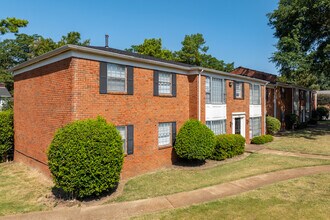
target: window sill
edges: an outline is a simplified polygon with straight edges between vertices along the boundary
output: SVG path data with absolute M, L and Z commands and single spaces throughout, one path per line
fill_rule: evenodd
M 172 145 L 165 145 L 163 146 L 158 146 L 158 150 L 167 149 L 168 148 L 172 148 Z
M 107 94 L 116 95 L 128 95 L 127 92 L 118 92 L 112 91 L 108 91 Z
M 159 94 L 159 97 L 175 97 L 171 94 Z
M 243 98 L 238 98 L 234 97 L 235 100 L 244 100 L 244 96 Z

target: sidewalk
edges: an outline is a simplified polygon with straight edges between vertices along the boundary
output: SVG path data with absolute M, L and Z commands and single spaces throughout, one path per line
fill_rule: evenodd
M 10 216 L 6 216 L 0 219 L 53 219 L 63 219 L 67 220 L 76 219 L 82 220 L 87 219 L 126 219 L 133 216 L 159 211 L 166 210 L 188 206 L 195 204 L 207 202 L 248 191 L 267 185 L 278 182 L 303 176 L 321 173 L 325 173 L 330 172 L 330 165 L 323 165 L 325 166 L 304 167 L 272 172 L 258 175 L 234 181 L 186 192 L 177 193 L 171 195 L 133 201 L 118 203 L 80 208 L 65 208 L 52 211 L 38 212 Z

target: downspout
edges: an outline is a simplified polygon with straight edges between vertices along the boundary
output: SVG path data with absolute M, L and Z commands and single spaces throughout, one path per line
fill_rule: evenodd
M 277 86 L 275 86 L 274 89 L 274 117 L 277 118 L 277 111 L 276 98 Z
M 204 70 L 203 69 L 199 72 L 198 79 L 198 120 L 201 121 L 201 75 Z

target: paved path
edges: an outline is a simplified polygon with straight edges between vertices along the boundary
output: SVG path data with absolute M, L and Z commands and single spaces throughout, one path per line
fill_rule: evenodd
M 330 172 L 330 165 L 325 165 L 323 166 L 306 167 L 290 169 L 262 174 L 230 182 L 212 186 L 191 191 L 178 193 L 166 196 L 120 203 L 116 203 L 105 205 L 77 208 L 69 208 L 57 209 L 53 211 L 37 212 L 19 215 L 9 216 L 3 217 L 3 219 L 27 219 L 31 220 L 46 219 L 62 219 L 66 220 L 77 219 L 81 220 L 90 219 L 126 219 L 132 216 L 153 212 L 173 209 L 188 206 L 195 204 L 211 201 L 233 195 L 248 191 L 267 185 L 278 182 L 303 176 L 321 173 L 325 173 Z
M 258 145 L 248 144 L 245 151 L 250 153 L 259 152 L 257 153 L 267 154 L 271 154 L 285 156 L 302 157 L 306 158 L 321 159 L 325 159 L 330 160 L 330 156 L 325 155 L 309 154 L 302 153 L 298 153 L 283 151 L 268 149 L 262 146 L 263 145 Z

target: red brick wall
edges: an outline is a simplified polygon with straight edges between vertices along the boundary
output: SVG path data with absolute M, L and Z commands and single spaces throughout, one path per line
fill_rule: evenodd
M 26 163 L 41 170 L 46 173 L 50 173 L 47 166 L 47 160 L 46 151 L 54 135 L 55 130 L 72 120 L 71 114 L 72 92 L 72 75 L 74 66 L 69 58 L 25 73 L 14 77 L 15 82 L 14 85 L 15 94 L 14 103 L 14 109 L 15 145 L 14 160 Z
M 274 117 L 274 89 L 272 88 L 267 88 L 267 92 L 268 91 L 266 95 L 268 96 L 267 100 L 266 101 L 266 114 L 270 116 Z
M 177 124 L 177 133 L 183 123 L 191 117 L 195 117 L 196 113 L 195 107 L 190 113 L 189 106 L 195 106 L 196 101 L 188 102 L 196 96 L 195 92 L 190 95 L 190 89 L 194 90 L 196 86 L 189 84 L 190 79 L 185 75 L 177 75 L 177 97 L 165 97 L 153 96 L 153 70 L 134 68 L 134 95 L 99 94 L 99 62 L 79 59 L 75 59 L 77 70 L 75 76 L 74 90 L 75 92 L 74 100 L 75 112 L 75 119 L 95 118 L 99 115 L 104 116 L 108 122 L 112 122 L 116 125 L 126 125 L 130 124 L 134 125 L 134 155 L 126 155 L 122 175 L 123 178 L 129 177 L 172 164 L 172 160 L 176 159 L 172 152 L 172 148 L 158 149 L 158 123 L 175 121 Z M 195 84 L 198 80 L 194 79 L 191 83 Z

